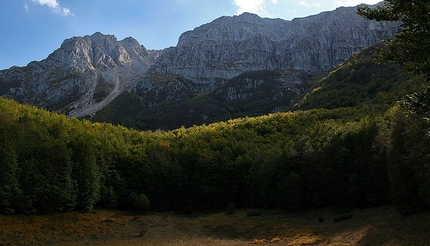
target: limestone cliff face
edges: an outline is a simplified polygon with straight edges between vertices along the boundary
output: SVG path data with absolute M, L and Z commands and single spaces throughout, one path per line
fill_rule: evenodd
M 392 37 L 398 28 L 396 23 L 368 21 L 357 15 L 355 7 L 342 7 L 335 10 L 304 18 L 300 18 L 289 21 L 278 19 L 261 18 L 254 14 L 245 13 L 239 16 L 227 17 L 221 17 L 208 24 L 196 28 L 181 35 L 177 46 L 165 50 L 163 54 L 147 73 L 154 75 L 169 74 L 179 75 L 197 85 L 195 92 L 199 93 L 214 89 L 227 80 L 247 71 L 282 69 L 293 69 L 312 73 L 330 70 L 338 65 L 351 54 L 360 50 L 365 47 L 378 42 L 383 38 Z M 146 79 L 150 81 L 150 76 Z
M 12 98 L 20 102 L 60 111 L 76 117 L 92 114 L 105 106 L 124 90 L 133 86 L 153 63 L 160 52 L 147 50 L 131 37 L 120 41 L 113 35 L 104 35 L 100 33 L 96 33 L 90 36 L 76 37 L 65 40 L 62 45 L 45 59 L 39 62 L 31 62 L 25 67 L 13 67 L 9 69 L 0 71 L 0 93 L 3 97 Z

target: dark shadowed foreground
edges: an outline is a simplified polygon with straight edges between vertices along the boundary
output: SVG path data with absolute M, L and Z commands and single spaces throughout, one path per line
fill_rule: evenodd
M 231 214 L 224 212 L 187 215 L 181 215 L 170 213 L 152 213 L 144 215 L 138 215 L 124 212 L 101 210 L 95 210 L 89 213 L 70 212 L 45 215 L 20 215 L 0 216 L 0 245 L 158 245 L 249 245 L 254 244 L 301 245 L 427 245 L 430 241 L 430 212 L 423 213 L 410 216 L 400 216 L 391 205 L 377 208 L 361 210 L 340 210 L 335 208 L 314 210 L 293 214 L 286 213 L 276 210 L 237 210 Z

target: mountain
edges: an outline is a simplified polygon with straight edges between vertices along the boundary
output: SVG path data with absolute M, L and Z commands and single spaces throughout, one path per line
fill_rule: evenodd
M 73 117 L 78 117 L 88 115 L 98 111 L 109 103 L 118 95 L 126 89 L 138 82 L 160 53 L 159 51 L 149 51 L 134 39 L 130 37 L 120 41 L 113 35 L 104 35 L 98 32 L 90 36 L 76 37 L 65 40 L 59 49 L 40 62 L 34 61 L 23 67 L 13 67 L 9 69 L 0 71 L 0 94 L 6 98 L 12 98 L 20 102 L 58 111 Z
M 15 67 L 0 71 L 0 95 L 25 103 L 65 113 L 70 117 L 93 116 L 116 99 L 120 101 L 130 100 L 138 104 L 133 112 L 142 116 L 145 110 L 161 107 L 171 112 L 168 105 L 175 105 L 191 98 L 198 101 L 200 95 L 213 94 L 211 101 L 217 104 L 219 100 L 228 102 L 230 109 L 223 113 L 223 118 L 242 107 L 239 104 L 261 101 L 261 96 L 271 98 L 265 110 L 255 110 L 256 115 L 281 110 L 297 97 L 307 86 L 307 78 L 334 68 L 351 54 L 394 34 L 398 27 L 397 23 L 367 21 L 356 15 L 356 7 L 342 7 L 335 10 L 304 18 L 298 18 L 291 21 L 276 19 L 261 18 L 254 14 L 245 13 L 239 16 L 223 17 L 184 33 L 180 36 L 177 46 L 160 51 L 148 50 L 131 37 L 118 41 L 115 36 L 96 33 L 90 36 L 74 37 L 64 41 L 60 48 L 40 62 L 31 62 L 25 67 Z M 211 121 L 217 117 L 208 118 L 209 111 L 204 110 L 198 117 Z M 109 115 L 113 116 L 122 114 L 121 109 L 111 107 Z M 262 85 L 273 88 L 263 93 L 258 93 Z M 268 77 L 264 75 L 268 71 L 278 71 Z M 188 112 L 196 111 L 191 107 Z M 242 114 L 250 113 L 246 109 Z M 247 81 L 242 79 L 251 76 Z

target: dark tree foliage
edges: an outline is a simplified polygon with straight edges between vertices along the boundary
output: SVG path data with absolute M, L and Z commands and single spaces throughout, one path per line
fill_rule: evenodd
M 419 115 L 423 117 L 426 121 L 429 117 L 430 109 L 430 87 L 427 85 L 422 85 L 414 92 L 408 95 L 402 100 L 400 102 L 402 109 L 411 115 Z
M 2 142 L 4 143 L 0 143 L 0 174 L 1 172 L 0 181 L 0 212 L 7 213 L 14 212 L 17 206 L 17 202 L 16 197 L 20 194 L 19 183 L 17 175 L 17 170 L 18 166 L 16 152 L 15 154 L 15 149 L 6 143 Z
M 319 82 L 313 90 L 307 94 L 295 104 L 295 109 L 306 110 L 316 108 L 321 108 L 332 109 L 342 107 L 360 107 L 365 104 L 370 105 L 379 111 L 378 113 L 383 112 L 392 107 L 394 103 L 402 98 L 406 94 L 417 84 L 423 83 L 410 75 L 403 73 L 403 66 L 385 61 L 377 63 L 371 61 L 378 57 L 376 50 L 383 44 L 377 44 L 364 49 L 359 53 L 354 53 L 342 64 Z
M 376 8 L 362 7 L 358 9 L 358 14 L 367 19 L 381 21 L 400 21 L 400 29 L 393 39 L 389 39 L 384 42 L 385 46 L 382 54 L 384 59 L 392 60 L 398 62 L 406 67 L 410 71 L 427 74 L 427 80 L 430 73 L 430 5 L 428 0 L 385 0 L 382 6 L 377 6 Z
M 359 8 L 358 13 L 365 18 L 380 21 L 399 21 L 400 29 L 393 39 L 384 41 L 384 47 L 381 58 L 397 62 L 402 65 L 408 70 L 418 75 L 415 79 L 420 81 L 423 85 L 415 89 L 414 93 L 410 94 L 400 102 L 400 109 L 394 109 L 386 123 L 386 127 L 389 136 L 389 170 L 392 198 L 399 212 L 407 214 L 429 209 L 430 201 L 429 170 L 428 166 L 429 160 L 428 142 L 429 138 L 429 109 L 430 95 L 428 82 L 430 77 L 430 5 L 427 0 L 385 0 L 383 5 L 373 9 L 367 7 Z
M 430 139 L 429 130 L 429 123 L 416 115 L 408 115 L 399 109 L 394 109 L 390 114 L 385 127 L 389 128 L 388 149 L 389 164 L 388 167 L 391 189 L 392 199 L 395 204 L 398 211 L 403 214 L 410 214 L 430 209 L 430 158 L 428 144 Z
M 422 76 L 422 83 L 425 84 L 425 88 L 421 88 L 421 90 L 409 96 L 403 101 L 409 111 L 422 111 L 428 114 L 429 96 L 428 96 L 430 73 L 430 3 L 426 0 L 385 0 L 383 5 L 375 8 L 364 7 L 358 8 L 358 14 L 367 19 L 381 21 L 399 21 L 400 25 L 399 31 L 395 34 L 394 38 L 383 41 L 384 45 L 381 54 L 383 59 L 393 61 L 405 66 L 406 70 Z

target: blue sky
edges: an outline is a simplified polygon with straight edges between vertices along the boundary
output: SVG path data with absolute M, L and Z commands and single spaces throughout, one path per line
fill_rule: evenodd
M 119 40 L 130 36 L 136 39 L 148 49 L 161 49 L 176 45 L 180 34 L 220 17 L 237 15 L 246 12 L 256 13 L 262 17 L 279 18 L 290 20 L 296 17 L 303 17 L 334 9 L 340 6 L 355 6 L 362 3 L 375 4 L 381 0 L 0 0 L 0 70 L 16 65 L 23 66 L 34 60 L 41 60 L 60 47 L 63 40 L 75 36 L 81 36 L 90 35 L 98 31 L 104 34 L 114 34 Z

